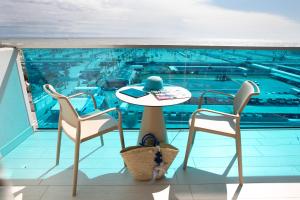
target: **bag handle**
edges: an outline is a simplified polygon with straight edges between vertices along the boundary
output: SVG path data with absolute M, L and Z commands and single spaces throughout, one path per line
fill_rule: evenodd
M 149 133 L 145 135 L 144 135 L 141 141 L 140 145 L 143 146 L 154 146 L 154 147 L 159 145 L 160 143 L 159 141 L 154 134 L 150 133 Z

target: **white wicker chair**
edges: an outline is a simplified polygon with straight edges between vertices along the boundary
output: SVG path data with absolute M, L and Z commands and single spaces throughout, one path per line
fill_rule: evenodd
M 97 107 L 95 99 L 93 95 L 85 93 L 80 93 L 67 97 L 63 95 L 58 93 L 51 84 L 45 84 L 43 87 L 46 92 L 51 96 L 56 99 L 57 99 L 60 105 L 60 111 L 58 125 L 58 139 L 57 143 L 56 164 L 59 165 L 60 153 L 61 140 L 62 128 L 65 134 L 72 140 L 74 141 L 75 145 L 74 163 L 73 172 L 73 196 L 76 196 L 77 185 L 78 169 L 79 155 L 80 143 L 86 141 L 95 137 L 100 136 L 102 145 L 103 145 L 103 139 L 102 135 L 111 131 L 115 130 L 119 130 L 122 149 L 125 148 L 124 138 L 123 134 L 122 125 L 122 118 L 121 114 L 119 110 L 115 108 L 111 108 L 104 111 L 96 111 Z M 83 116 L 79 116 L 75 109 L 73 107 L 69 100 L 69 99 L 81 95 L 88 95 L 92 98 L 96 112 L 92 112 L 91 114 Z M 115 119 L 107 113 L 113 111 L 118 111 L 118 120 Z
M 236 148 L 238 159 L 239 180 L 240 184 L 243 184 L 242 161 L 241 142 L 240 127 L 240 123 L 241 113 L 244 108 L 247 104 L 250 99 L 253 95 L 259 95 L 260 91 L 258 86 L 254 82 L 250 81 L 245 81 L 235 96 L 233 95 L 215 91 L 207 91 L 202 94 L 200 98 L 199 105 L 198 109 L 193 113 L 191 118 L 189 122 L 190 123 L 189 134 L 186 151 L 185 157 L 183 165 L 184 170 L 186 169 L 189 155 L 194 141 L 196 131 L 202 131 L 210 133 L 217 134 L 234 138 L 236 141 Z M 212 93 L 224 95 L 228 96 L 233 98 L 233 114 L 230 114 L 207 109 L 202 109 L 201 107 L 204 96 L 208 93 Z

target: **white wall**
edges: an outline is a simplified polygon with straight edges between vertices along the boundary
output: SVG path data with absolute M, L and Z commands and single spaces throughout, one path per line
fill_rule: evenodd
M 0 116 L 0 153 L 3 155 L 7 154 L 10 151 L 27 138 L 27 137 L 33 133 L 33 130 L 31 126 L 29 121 L 24 99 L 23 92 L 21 85 L 19 76 L 18 69 L 16 62 L 17 53 L 15 49 L 9 48 L 1 48 L 0 51 Z

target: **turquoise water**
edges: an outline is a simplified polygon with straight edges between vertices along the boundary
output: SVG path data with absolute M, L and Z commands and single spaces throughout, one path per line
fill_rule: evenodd
M 142 83 L 148 76 L 157 75 L 163 77 L 164 83 L 182 86 L 189 89 L 192 93 L 193 98 L 184 104 L 174 106 L 164 107 L 164 115 L 168 128 L 187 128 L 190 115 L 197 107 L 198 98 L 204 90 L 217 90 L 234 94 L 239 88 L 244 80 L 253 80 L 258 84 L 261 90 L 261 95 L 252 98 L 242 115 L 242 127 L 291 127 L 300 126 L 300 51 L 278 50 L 215 49 L 151 48 L 100 48 L 98 49 L 23 49 L 26 69 L 29 85 L 28 89 L 32 96 L 33 109 L 36 114 L 39 128 L 56 128 L 57 124 L 59 108 L 57 102 L 43 92 L 42 85 L 46 83 L 52 84 L 57 90 L 65 95 L 70 95 L 81 91 L 90 92 L 95 96 L 99 109 L 105 109 L 111 107 L 118 106 L 122 109 L 124 128 L 139 128 L 143 107 L 129 105 L 118 100 L 115 95 L 115 90 L 129 84 Z M 208 96 L 203 107 L 228 112 L 232 111 L 231 100 L 218 96 Z M 84 97 L 73 99 L 72 103 L 80 114 L 84 114 L 93 110 L 91 99 Z

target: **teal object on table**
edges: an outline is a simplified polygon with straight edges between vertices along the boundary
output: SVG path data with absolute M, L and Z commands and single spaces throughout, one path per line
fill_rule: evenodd
M 161 90 L 163 87 L 163 81 L 161 77 L 157 76 L 151 76 L 147 78 L 145 82 L 145 85 L 143 89 L 145 91 Z

